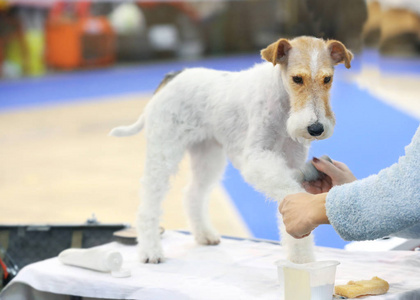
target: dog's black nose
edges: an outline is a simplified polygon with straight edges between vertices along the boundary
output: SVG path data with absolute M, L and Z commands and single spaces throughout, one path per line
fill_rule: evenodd
M 307 129 L 310 135 L 313 136 L 319 136 L 324 132 L 324 128 L 322 124 L 318 122 L 315 123 L 309 126 L 308 127 Z

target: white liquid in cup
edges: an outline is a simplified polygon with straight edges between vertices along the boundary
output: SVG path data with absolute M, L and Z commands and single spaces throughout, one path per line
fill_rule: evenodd
M 277 261 L 276 264 L 278 268 L 278 274 L 283 293 L 284 293 L 284 300 L 329 300 L 333 298 L 334 287 L 336 268 L 339 263 L 338 261 L 322 261 L 305 264 L 295 264 L 289 261 L 284 260 L 282 261 Z

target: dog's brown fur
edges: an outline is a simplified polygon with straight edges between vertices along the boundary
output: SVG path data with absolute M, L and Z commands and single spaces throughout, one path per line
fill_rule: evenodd
M 315 41 L 306 37 L 300 37 L 292 40 L 280 39 L 276 42 L 271 44 L 266 48 L 261 51 L 262 58 L 274 64 L 272 65 L 280 64 L 287 75 L 285 78 L 290 81 L 290 93 L 294 100 L 291 104 L 292 111 L 297 111 L 306 106 L 307 102 L 316 97 L 323 100 L 327 117 L 334 117 L 329 104 L 329 93 L 333 79 L 334 65 L 344 63 L 347 69 L 351 67 L 350 62 L 354 56 L 341 42 L 334 40 L 330 40 L 326 41 L 319 39 Z M 292 81 L 295 76 L 302 78 L 303 84 L 298 84 Z M 324 83 L 326 77 L 332 78 L 328 83 Z M 316 62 L 317 67 L 310 67 Z M 312 70 L 318 70 L 314 75 Z

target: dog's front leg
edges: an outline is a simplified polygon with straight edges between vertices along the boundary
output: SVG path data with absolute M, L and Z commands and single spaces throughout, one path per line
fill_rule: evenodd
M 301 239 L 296 239 L 294 238 L 286 232 L 285 226 L 283 222 L 280 214 L 278 214 L 278 224 L 281 236 L 282 245 L 289 260 L 295 263 L 306 263 L 315 261 L 314 248 L 314 241 L 313 234 L 310 235 Z
M 281 201 L 286 195 L 294 193 L 303 192 L 304 190 L 301 186 L 296 176 L 297 172 L 288 166 L 285 159 L 279 154 L 273 151 L 254 148 L 245 155 L 241 165 L 241 172 L 244 179 L 258 190 L 263 193 L 268 197 L 277 201 Z
M 305 191 L 301 186 L 296 170 L 292 169 L 288 166 L 285 158 L 279 153 L 267 149 L 267 145 L 259 146 L 258 142 L 248 144 L 253 146 L 248 147 L 243 158 L 241 170 L 244 179 L 258 190 L 263 193 L 268 197 L 275 200 L 280 203 L 286 195 Z M 311 235 L 302 239 L 296 239 L 289 235 L 286 230 L 279 214 L 279 227 L 282 238 L 282 244 L 286 252 L 287 258 L 291 261 L 297 263 L 304 263 L 314 261 L 313 236 Z

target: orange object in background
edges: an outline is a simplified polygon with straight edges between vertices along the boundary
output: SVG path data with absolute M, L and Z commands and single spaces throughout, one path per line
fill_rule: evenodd
M 64 3 L 57 3 L 51 11 L 46 24 L 46 33 L 47 53 L 46 58 L 49 66 L 62 69 L 73 69 L 81 67 L 102 66 L 112 64 L 115 60 L 115 36 L 110 24 L 105 17 L 95 17 L 89 15 L 90 2 L 79 2 L 70 6 Z M 72 9 L 69 14 L 68 8 Z

